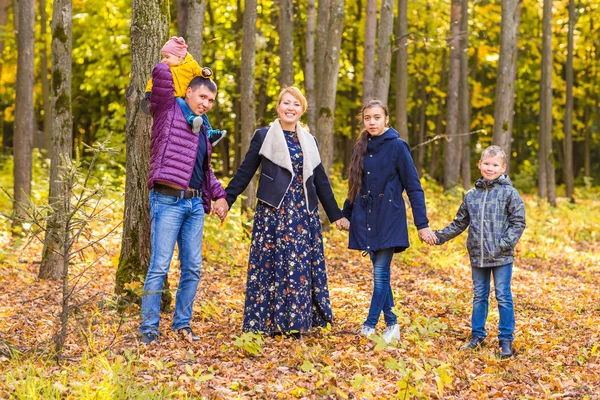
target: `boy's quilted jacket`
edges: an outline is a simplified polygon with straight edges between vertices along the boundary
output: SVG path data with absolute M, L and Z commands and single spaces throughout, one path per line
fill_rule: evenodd
M 442 230 L 435 231 L 438 239 L 438 244 L 442 244 L 457 236 L 469 226 L 467 242 L 471 265 L 475 267 L 490 267 L 506 265 L 513 262 L 514 249 L 526 226 L 524 203 L 507 175 L 502 175 L 494 181 L 487 181 L 481 178 L 476 181 L 474 188 L 467 192 L 453 222 Z

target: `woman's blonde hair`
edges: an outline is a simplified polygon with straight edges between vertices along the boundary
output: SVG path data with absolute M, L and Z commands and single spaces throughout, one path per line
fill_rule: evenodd
M 303 112 L 303 113 L 307 111 L 308 104 L 307 100 L 301 91 L 297 87 L 293 86 L 288 86 L 290 87 L 286 87 L 281 90 L 279 95 L 277 105 L 281 104 L 282 98 L 284 95 L 289 93 L 291 95 L 297 100 L 300 102 Z

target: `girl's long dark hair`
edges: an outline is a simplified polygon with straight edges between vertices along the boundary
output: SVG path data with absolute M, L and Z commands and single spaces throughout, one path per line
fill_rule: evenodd
M 353 148 L 348 174 L 349 178 L 348 183 L 349 187 L 347 199 L 350 203 L 354 203 L 355 199 L 361 190 L 364 171 L 364 159 L 366 155 L 369 133 L 365 128 L 359 135 Z M 365 110 L 377 106 L 383 109 L 386 117 L 389 117 L 389 112 L 387 106 L 380 100 L 371 100 L 361 109 L 361 121 Z

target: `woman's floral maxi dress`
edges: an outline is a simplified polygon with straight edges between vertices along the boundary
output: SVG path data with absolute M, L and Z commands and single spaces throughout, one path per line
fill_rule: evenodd
M 318 209 L 312 213 L 308 213 L 303 185 L 303 154 L 295 132 L 284 131 L 295 175 L 279 209 L 258 200 L 256 210 L 249 259 L 243 326 L 243 331 L 261 332 L 266 334 L 279 333 L 308 332 L 313 326 L 323 326 L 332 321 L 332 315 L 328 289 L 321 228 Z

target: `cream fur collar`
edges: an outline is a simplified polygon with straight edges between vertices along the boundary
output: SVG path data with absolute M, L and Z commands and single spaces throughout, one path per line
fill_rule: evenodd
M 293 178 L 294 174 L 288 147 L 279 120 L 277 118 L 270 127 L 262 144 L 259 154 L 265 157 L 275 164 L 291 172 Z M 313 171 L 321 162 L 319 151 L 313 136 L 308 132 L 298 123 L 296 126 L 296 131 L 303 154 L 303 179 L 304 187 L 309 177 L 313 175 Z

